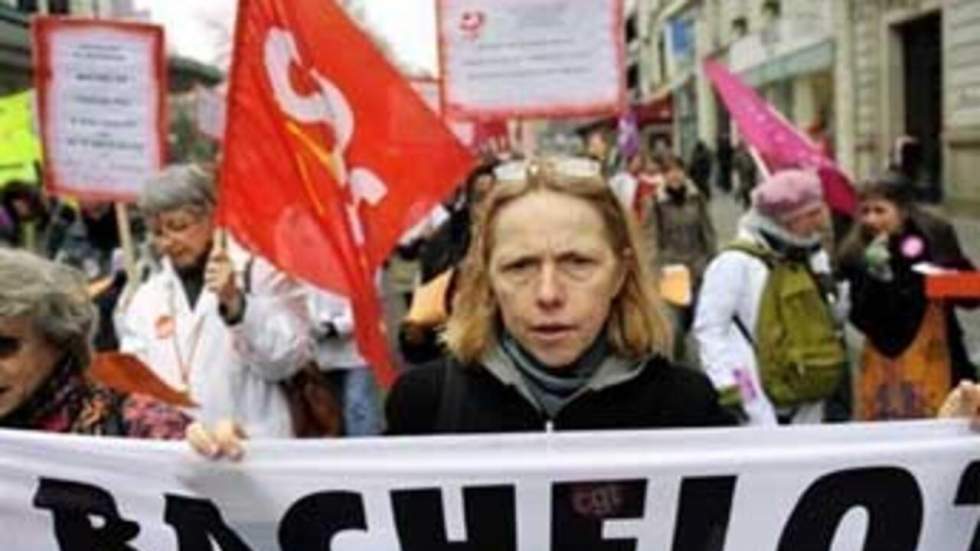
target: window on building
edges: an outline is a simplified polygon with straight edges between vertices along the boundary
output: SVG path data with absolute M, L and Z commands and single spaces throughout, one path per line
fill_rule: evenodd
M 18 10 L 27 13 L 33 13 L 37 12 L 38 6 L 37 0 L 17 0 L 16 6 Z
M 65 15 L 70 13 L 70 0 L 49 0 L 48 5 L 48 10 L 50 14 L 58 14 Z
M 773 19 L 780 16 L 782 9 L 782 4 L 781 0 L 765 0 L 762 5 L 762 14 L 767 18 Z
M 627 85 L 630 90 L 636 90 L 640 88 L 640 70 L 638 64 L 633 64 L 628 67 L 627 72 Z
M 744 36 L 748 33 L 748 21 L 747 17 L 743 16 L 738 16 L 732 20 L 732 27 L 734 34 L 736 38 L 740 38 Z
M 629 17 L 626 21 L 625 29 L 626 37 L 626 43 L 629 44 L 633 42 L 638 36 L 637 29 L 638 19 L 635 14 Z

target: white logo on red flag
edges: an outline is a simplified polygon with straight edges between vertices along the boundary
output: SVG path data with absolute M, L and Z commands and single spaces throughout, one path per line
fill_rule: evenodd
M 263 256 L 290 275 L 350 299 L 355 313 L 358 348 L 383 384 L 391 381 L 394 373 L 387 353 L 374 277 L 406 229 L 413 226 L 452 191 L 472 167 L 473 157 L 461 146 L 435 114 L 426 107 L 395 68 L 336 2 L 317 0 L 240 0 L 228 108 L 228 124 L 220 174 L 219 219 L 246 247 Z
M 334 177 L 341 188 L 349 188 L 346 208 L 357 245 L 365 244 L 364 228 L 358 209 L 363 201 L 374 207 L 381 202 L 387 193 L 388 187 L 370 168 L 356 167 L 348 174 L 344 153 L 350 145 L 356 125 L 352 109 L 343 93 L 331 81 L 312 69 L 310 75 L 320 89 L 319 93 L 303 96 L 296 92 L 291 84 L 289 72 L 292 63 L 302 64 L 293 35 L 285 30 L 273 28 L 268 33 L 265 43 L 265 61 L 269 79 L 272 84 L 277 103 L 284 113 L 299 122 L 309 124 L 322 123 L 330 126 L 336 138 L 336 147 L 329 153 L 297 125 L 288 125 L 290 129 Z

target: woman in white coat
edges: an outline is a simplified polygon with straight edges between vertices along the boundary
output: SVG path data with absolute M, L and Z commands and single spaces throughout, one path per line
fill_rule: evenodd
M 149 226 L 154 247 L 163 257 L 163 269 L 140 286 L 130 301 L 122 306 L 116 317 L 121 349 L 137 356 L 170 386 L 187 393 L 196 406 L 187 412 L 195 419 L 209 424 L 231 418 L 251 437 L 289 437 L 293 434 L 288 405 L 281 383 L 296 373 L 313 355 L 304 291 L 298 284 L 273 268 L 269 263 L 215 237 L 213 176 L 195 166 L 177 166 L 167 169 L 146 186 L 138 204 Z
M 698 299 L 693 330 L 698 343 L 701 364 L 723 398 L 739 406 L 747 424 L 772 425 L 779 423 L 817 423 L 836 418 L 838 414 L 829 415 L 824 401 L 806 403 L 788 410 L 775 408 L 762 384 L 754 345 L 757 339 L 756 330 L 763 294 L 770 272 L 765 262 L 757 256 L 729 248 L 721 253 L 708 265 Z M 828 219 L 820 182 L 816 174 L 795 170 L 788 170 L 776 174 L 757 188 L 752 195 L 753 206 L 740 222 L 735 242 L 774 253 L 776 257 L 795 259 L 806 263 L 833 310 L 833 319 L 840 329 L 844 316 L 832 278 L 829 256 L 822 248 L 822 231 L 827 227 Z

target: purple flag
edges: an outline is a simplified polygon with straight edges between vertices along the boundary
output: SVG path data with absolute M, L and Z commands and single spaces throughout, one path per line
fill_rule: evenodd
M 620 117 L 618 125 L 618 147 L 624 159 L 628 159 L 640 151 L 640 136 L 635 113 L 632 109 L 629 109 Z

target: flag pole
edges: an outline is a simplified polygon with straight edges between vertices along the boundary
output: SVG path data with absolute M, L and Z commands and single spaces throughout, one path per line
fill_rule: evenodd
M 134 242 L 130 225 L 129 226 L 128 214 L 126 205 L 120 202 L 115 202 L 114 207 L 120 239 L 120 244 L 123 252 L 125 272 L 127 276 L 127 282 L 135 284 L 138 276 L 136 264 L 136 260 Z
M 763 160 L 757 149 L 753 146 L 749 145 L 748 150 L 760 173 L 766 179 L 770 178 L 772 174 L 765 162 Z

